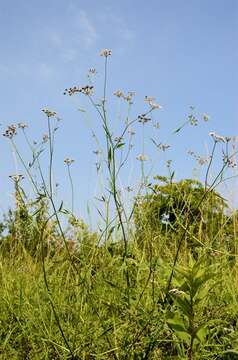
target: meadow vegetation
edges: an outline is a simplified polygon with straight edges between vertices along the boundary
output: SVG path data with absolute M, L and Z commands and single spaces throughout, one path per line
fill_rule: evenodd
M 98 196 L 99 227 L 92 229 L 75 214 L 74 185 L 70 170 L 74 160 L 69 158 L 64 159 L 71 188 L 71 209 L 66 208 L 63 202 L 57 199 L 53 173 L 56 131 L 60 125 L 56 111 L 42 109 L 47 122 L 47 132 L 39 143 L 35 144 L 28 138 L 27 124 L 9 125 L 4 134 L 15 153 L 24 174 L 10 175 L 14 188 L 15 207 L 7 212 L 1 222 L 0 258 L 0 359 L 97 359 L 134 360 L 157 359 L 238 359 L 238 269 L 237 265 L 238 247 L 238 211 L 231 211 L 227 202 L 218 191 L 218 186 L 231 177 L 236 166 L 235 139 L 210 133 L 213 148 L 208 158 L 203 158 L 190 151 L 190 155 L 205 169 L 204 181 L 189 179 L 177 180 L 170 160 L 166 162 L 167 176 L 146 173 L 148 156 L 143 152 L 135 159 L 141 166 L 141 176 L 137 183 L 121 189 L 121 179 L 134 150 L 133 145 L 136 125 L 144 131 L 145 126 L 153 126 L 153 133 L 159 129 L 159 124 L 153 118 L 153 113 L 161 110 L 161 106 L 153 98 L 145 96 L 147 111 L 132 118 L 131 111 L 135 94 L 131 92 L 124 94 L 120 89 L 113 94 L 117 100 L 125 105 L 126 113 L 121 125 L 119 136 L 115 136 L 113 126 L 109 118 L 107 86 L 110 50 L 104 49 L 101 53 L 104 63 L 103 95 L 100 100 L 96 97 L 94 81 L 96 70 L 90 69 L 88 75 L 88 85 L 81 87 L 74 86 L 64 91 L 67 96 L 84 96 L 97 115 L 102 127 L 103 140 L 91 129 L 97 148 L 95 152 L 97 159 L 95 172 L 105 179 L 105 187 Z M 173 132 L 175 136 L 180 135 L 185 126 L 196 126 L 201 122 L 210 120 L 207 114 L 196 116 L 192 106 L 187 120 Z M 30 163 L 24 160 L 15 139 L 20 131 L 29 148 L 31 159 Z M 217 153 L 223 158 L 221 167 L 212 177 L 210 171 Z M 156 141 L 158 137 L 153 136 L 152 142 L 158 151 L 165 152 L 169 145 Z M 48 151 L 47 169 L 41 159 L 44 151 Z M 28 196 L 26 181 L 31 185 L 34 195 Z M 87 117 L 87 110 L 80 108 L 80 115 Z M 130 206 L 125 202 L 125 198 L 131 198 Z

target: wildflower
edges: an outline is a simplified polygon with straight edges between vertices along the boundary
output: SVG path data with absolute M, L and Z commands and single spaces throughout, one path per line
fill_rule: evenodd
M 9 125 L 3 134 L 3 136 L 8 137 L 10 139 L 12 139 L 14 135 L 15 136 L 17 134 L 16 127 L 14 124 L 13 125 Z
M 85 95 L 89 96 L 93 95 L 94 89 L 94 87 L 92 86 L 87 85 L 83 87 L 80 89 L 80 92 L 84 94 Z
M 156 129 L 159 129 L 160 128 L 160 124 L 161 123 L 157 122 L 153 125 Z
M 153 109 L 162 109 L 162 106 L 159 104 L 155 102 L 149 102 L 150 107 Z
M 91 68 L 90 67 L 89 72 L 91 75 L 95 75 L 97 72 L 95 68 Z
M 28 127 L 28 125 L 24 123 L 18 123 L 18 128 L 20 128 L 24 130 L 24 129 Z
M 223 136 L 219 135 L 214 132 L 210 132 L 209 134 L 213 139 L 215 142 L 223 142 L 223 143 L 227 142 L 226 138 Z
M 114 140 L 116 143 L 119 143 L 123 141 L 123 137 L 115 137 Z
M 144 102 L 145 101 L 147 103 L 149 103 L 155 101 L 155 97 L 153 97 L 145 96 Z
M 121 90 L 117 90 L 117 91 L 113 93 L 113 95 L 119 98 L 124 97 L 124 95 L 122 91 Z
M 208 163 L 208 162 L 210 158 L 210 156 L 206 157 L 203 157 L 195 154 L 195 152 L 191 150 L 188 150 L 188 154 L 192 156 L 193 156 L 193 158 L 197 161 L 199 165 L 203 165 L 207 163 Z
M 80 92 L 80 88 L 79 88 L 75 86 L 74 87 L 70 87 L 69 89 L 66 88 L 63 94 L 66 95 L 67 93 L 70 97 L 71 96 L 76 93 Z
M 169 293 L 170 293 L 176 296 L 176 297 L 180 297 L 181 295 L 186 294 L 184 292 L 176 288 L 174 288 L 170 290 Z
M 127 101 L 131 106 L 132 102 L 132 99 L 135 94 L 135 92 L 131 91 L 130 92 L 129 90 L 128 95 L 123 95 L 124 100 Z
M 64 163 L 68 166 L 70 166 L 74 161 L 74 160 L 69 158 L 65 158 L 64 161 Z
M 144 124 L 150 121 L 152 119 L 148 117 L 147 118 L 145 114 L 141 114 L 143 115 L 139 115 L 138 118 L 139 120 L 137 121 L 141 123 Z
M 43 134 L 42 139 L 45 144 L 49 139 L 49 135 L 47 134 Z
M 87 86 L 79 87 L 75 87 L 77 86 L 71 87 L 68 89 L 66 88 L 64 92 L 64 95 L 68 94 L 70 96 L 74 95 L 76 93 L 83 93 L 85 95 L 90 96 L 92 95 L 94 91 L 94 87 L 90 85 L 85 85 Z
M 104 56 L 106 59 L 107 57 L 112 55 L 112 51 L 108 49 L 103 49 L 102 51 L 101 49 L 100 56 Z
M 206 123 L 209 119 L 209 118 L 208 114 L 204 113 L 203 115 L 203 119 Z
M 228 166 L 228 167 L 233 168 L 237 167 L 237 163 L 235 158 L 234 156 L 230 157 L 227 155 L 223 153 L 223 163 Z
M 195 126 L 197 126 L 198 122 L 198 121 L 195 117 L 194 115 L 190 114 L 188 117 L 190 125 Z
M 159 143 L 158 146 L 158 148 L 162 150 L 163 151 L 168 150 L 166 149 L 170 148 L 170 145 L 166 144 Z
M 12 174 L 14 175 L 10 175 L 9 178 L 10 178 L 16 183 L 17 183 L 25 178 L 24 177 L 22 174 Z
M 145 96 L 145 97 L 144 101 L 149 104 L 149 106 L 153 109 L 161 109 L 162 107 L 161 105 L 155 102 L 155 98 L 153 97 Z
M 43 110 L 42 108 L 42 113 L 43 111 L 48 118 L 56 116 L 56 112 L 54 111 L 52 111 L 46 108 L 44 108 Z
M 209 157 L 205 157 L 197 156 L 195 158 L 199 164 L 199 165 L 203 165 L 207 163 L 208 163 Z
M 148 157 L 147 156 L 143 154 L 139 154 L 136 158 L 138 160 L 142 162 L 149 160 L 148 159 Z

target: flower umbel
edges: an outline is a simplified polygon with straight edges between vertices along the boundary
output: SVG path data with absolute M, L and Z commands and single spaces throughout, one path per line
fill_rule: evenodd
M 148 157 L 144 154 L 140 154 L 135 158 L 138 160 L 142 162 L 149 160 L 148 159 Z
M 93 95 L 94 89 L 95 88 L 91 85 L 85 85 L 87 86 L 80 87 L 76 87 L 76 86 L 68 88 L 70 89 L 65 89 L 64 94 L 64 95 L 68 94 L 70 96 L 74 95 L 76 93 L 83 93 L 85 95 L 89 96 Z
M 152 119 L 148 117 L 147 118 L 145 114 L 141 114 L 143 115 L 139 115 L 138 118 L 138 122 L 142 123 L 143 124 L 144 124 L 150 121 Z
M 45 144 L 49 139 L 49 135 L 47 134 L 43 134 L 42 139 L 42 140 Z
M 209 119 L 209 115 L 205 113 L 203 115 L 203 119 L 206 123 Z
M 145 101 L 151 108 L 152 109 L 162 109 L 162 106 L 159 104 L 155 102 L 155 98 L 153 97 L 145 96 L 144 102 Z
M 18 128 L 20 128 L 24 130 L 24 129 L 28 127 L 28 125 L 24 123 L 18 123 Z
M 13 123 L 12 125 L 9 125 L 3 134 L 3 136 L 8 137 L 10 139 L 12 139 L 14 135 L 15 136 L 17 134 L 16 127 Z
M 12 174 L 14 175 L 10 175 L 9 178 L 10 178 L 16 183 L 17 183 L 25 178 L 24 177 L 22 174 Z
M 43 111 L 41 112 L 45 113 L 46 116 L 50 118 L 51 117 L 52 117 L 56 116 L 56 112 L 54 111 L 52 111 L 46 108 L 45 108 L 41 110 Z
M 76 160 L 74 160 L 69 158 L 65 158 L 64 161 L 65 164 L 69 166 Z
M 217 134 L 214 132 L 210 132 L 209 134 L 213 139 L 215 142 L 222 142 L 224 143 L 229 141 L 228 138 L 225 137 Z
M 112 55 L 112 51 L 108 49 L 102 49 L 100 53 L 100 56 L 103 56 L 107 58 L 107 57 Z

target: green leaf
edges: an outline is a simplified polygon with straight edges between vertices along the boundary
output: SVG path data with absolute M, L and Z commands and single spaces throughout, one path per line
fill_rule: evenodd
M 117 149 L 122 147 L 126 144 L 124 143 L 119 143 L 114 147 Z
M 191 310 L 189 302 L 186 298 L 179 297 L 175 297 L 175 300 L 178 305 L 182 311 L 184 316 L 185 314 L 188 318 L 190 316 Z
M 195 335 L 196 337 L 201 343 L 204 342 L 205 339 L 208 333 L 207 326 L 207 324 L 204 325 L 204 324 L 200 326 L 197 330 Z
M 63 201 L 62 201 L 58 210 L 60 213 L 63 207 Z
M 108 160 L 110 164 L 112 160 L 112 151 L 111 146 L 108 151 Z
M 190 343 L 190 338 L 191 338 L 182 319 L 181 319 L 176 316 L 173 318 L 168 320 L 167 322 L 169 326 L 176 336 L 180 338 L 180 339 L 184 341 L 188 344 Z
M 173 131 L 173 134 L 180 132 L 187 123 L 187 121 L 180 126 L 180 127 Z
M 174 318 L 167 320 L 168 325 L 169 325 L 172 330 L 178 332 L 176 331 L 183 332 L 187 333 L 185 324 L 183 322 L 181 319 L 175 316 Z
M 237 355 L 235 358 L 234 356 L 234 360 L 237 359 L 238 359 L 238 352 L 237 350 L 235 350 L 229 349 L 231 350 L 227 350 L 222 353 L 223 355 L 226 354 L 233 355 Z

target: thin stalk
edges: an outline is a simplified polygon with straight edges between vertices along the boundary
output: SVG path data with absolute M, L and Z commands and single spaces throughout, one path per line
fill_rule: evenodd
M 22 157 L 18 150 L 16 145 L 15 144 L 13 140 L 11 140 L 11 143 L 15 152 L 17 155 L 25 170 L 36 193 L 38 193 L 38 190 L 34 180 L 31 174 L 31 173 L 25 163 L 25 162 Z
M 49 185 L 51 198 L 53 195 L 52 177 L 52 173 L 53 157 L 53 151 L 52 134 L 50 122 L 50 118 L 48 115 L 47 117 L 48 130 L 49 140 Z
M 211 156 L 210 159 L 207 169 L 205 177 L 205 191 L 206 191 L 208 183 L 208 179 L 209 173 L 212 163 L 213 159 L 216 146 L 217 142 L 218 141 L 214 141 L 214 143 Z
M 74 191 L 73 182 L 70 169 L 70 164 L 67 164 L 68 178 L 69 176 L 71 191 L 71 211 L 73 215 L 74 212 Z

